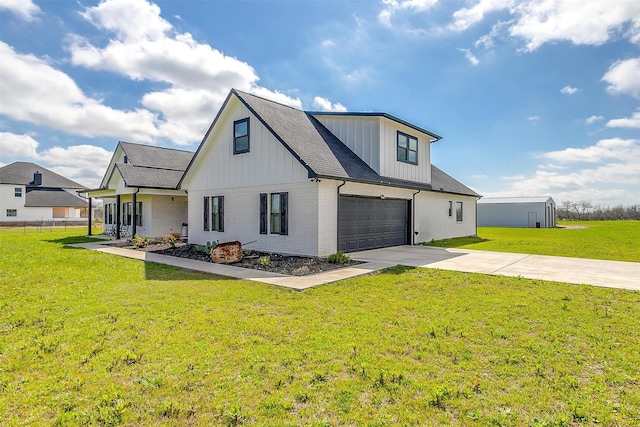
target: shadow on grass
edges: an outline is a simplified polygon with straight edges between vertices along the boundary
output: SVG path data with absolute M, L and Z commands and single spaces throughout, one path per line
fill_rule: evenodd
M 69 236 L 64 238 L 44 240 L 42 241 L 53 243 L 61 244 L 66 249 L 80 249 L 78 248 L 66 246 L 68 245 L 80 243 L 86 243 L 99 242 L 104 241 L 103 239 L 87 237 L 85 236 Z
M 417 267 L 406 266 L 398 264 L 398 265 L 380 270 L 379 273 L 387 274 L 396 275 L 402 274 L 408 271 L 414 270 Z
M 203 281 L 207 280 L 211 281 L 226 280 L 234 280 L 228 277 L 205 272 L 187 269 L 180 267 L 163 264 L 152 262 L 145 262 L 145 277 L 147 280 L 164 281 L 190 281 L 199 280 Z
M 420 245 L 426 246 L 446 248 L 456 248 L 474 244 L 479 243 L 491 241 L 491 239 L 486 239 L 476 236 L 466 236 L 468 237 L 451 238 L 449 239 L 437 240 L 429 242 L 424 242 Z

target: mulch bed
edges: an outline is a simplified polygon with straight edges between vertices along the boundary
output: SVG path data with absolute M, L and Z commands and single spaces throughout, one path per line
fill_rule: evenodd
M 320 273 L 355 265 L 362 263 L 358 261 L 352 261 L 346 264 L 342 264 L 330 263 L 324 258 L 305 257 L 284 255 L 281 254 L 252 251 L 248 254 L 245 254 L 240 262 L 228 264 L 237 267 L 247 268 L 295 276 L 302 276 Z M 176 242 L 175 248 L 161 241 L 151 241 L 148 246 L 141 248 L 134 247 L 130 242 L 115 244 L 117 246 L 129 249 L 151 252 L 166 255 L 208 262 L 212 262 L 208 255 L 197 250 L 195 245 L 188 244 L 183 242 Z

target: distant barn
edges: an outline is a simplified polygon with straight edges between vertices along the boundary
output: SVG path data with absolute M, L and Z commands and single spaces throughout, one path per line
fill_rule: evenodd
M 477 203 L 477 225 L 490 227 L 551 228 L 556 227 L 556 204 L 552 198 L 547 196 L 540 197 L 514 197 L 492 198 L 481 198 Z

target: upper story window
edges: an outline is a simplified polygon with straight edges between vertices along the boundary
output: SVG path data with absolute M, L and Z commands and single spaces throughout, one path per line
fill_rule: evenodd
M 15 187 L 14 189 L 14 193 L 15 197 L 22 197 L 22 188 L 20 187 Z
M 418 158 L 417 154 L 418 148 L 418 142 L 417 138 L 409 135 L 399 131 L 397 133 L 397 160 L 400 161 L 413 164 L 418 164 Z
M 245 119 L 234 121 L 234 138 L 233 142 L 234 146 L 234 154 L 238 154 L 248 152 L 250 151 L 249 126 L 249 118 L 245 118 Z

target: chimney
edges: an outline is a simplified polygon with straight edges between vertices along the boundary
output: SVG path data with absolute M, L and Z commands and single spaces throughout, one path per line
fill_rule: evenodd
M 36 186 L 42 185 L 42 174 L 38 171 L 37 170 L 34 174 L 34 177 L 33 184 Z

